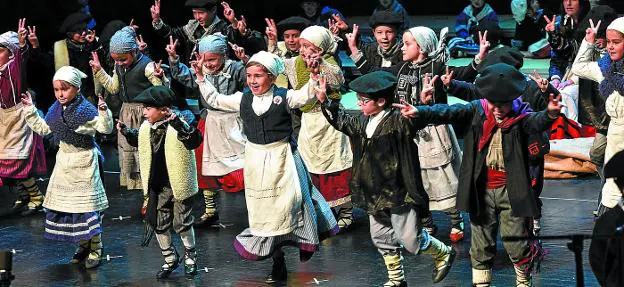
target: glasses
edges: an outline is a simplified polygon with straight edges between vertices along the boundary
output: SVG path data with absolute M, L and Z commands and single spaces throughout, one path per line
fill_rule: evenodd
M 372 101 L 374 101 L 373 99 L 357 96 L 357 101 L 363 104 L 366 104 Z

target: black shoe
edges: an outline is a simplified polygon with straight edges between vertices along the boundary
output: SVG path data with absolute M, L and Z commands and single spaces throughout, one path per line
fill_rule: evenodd
M 266 277 L 265 282 L 271 284 L 286 281 L 287 277 L 287 270 L 285 262 L 285 258 L 282 256 L 283 257 L 274 258 L 273 261 L 273 265 L 271 273 Z
M 197 268 L 196 259 L 195 248 L 188 250 L 185 251 L 184 264 L 184 271 L 186 276 L 190 278 L 194 277 L 197 273 Z M 188 264 L 186 263 L 186 259 L 192 259 L 193 263 L 192 264 Z
M 82 248 L 76 252 L 73 256 L 70 262 L 70 263 L 75 264 L 79 264 L 85 261 L 85 260 L 88 256 L 90 252 L 90 249 L 88 248 Z
M 174 247 L 175 254 L 175 258 L 174 262 L 170 263 L 165 263 L 161 268 L 156 275 L 157 280 L 158 279 L 165 279 L 169 277 L 171 273 L 172 273 L 179 267 L 180 263 L 180 257 L 178 256 L 177 249 L 176 251 Z
M 28 205 L 30 198 L 28 197 L 24 198 L 21 198 L 17 200 L 9 210 L 8 214 L 20 214 L 27 211 L 28 209 Z
M 448 274 L 451 268 L 456 256 L 456 252 L 455 250 L 451 248 L 450 255 L 446 261 L 445 262 L 444 266 L 439 269 L 436 267 L 433 272 L 432 276 L 434 284 L 435 283 L 437 283 L 443 280 Z
M 208 215 L 204 213 L 198 220 L 194 222 L 194 227 L 201 227 L 210 226 L 219 222 L 219 217 L 218 213 L 216 213 L 212 215 Z
M 43 209 L 43 207 L 44 206 L 40 205 L 34 208 L 30 209 L 31 208 L 26 207 L 26 209 L 21 212 L 20 215 L 23 216 L 29 216 L 34 214 L 37 213 Z

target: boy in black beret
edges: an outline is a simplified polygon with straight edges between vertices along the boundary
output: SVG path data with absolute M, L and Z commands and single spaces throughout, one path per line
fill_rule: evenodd
M 376 43 L 365 43 L 358 38 L 359 27 L 354 24 L 351 35 L 345 34 L 345 40 L 348 44 L 350 56 L 355 63 L 356 67 L 360 68 L 367 62 L 374 67 L 380 68 L 383 67 L 390 67 L 399 63 L 402 61 L 402 55 L 401 48 L 403 45 L 398 36 L 402 31 L 402 27 L 404 22 L 400 15 L 390 11 L 382 10 L 374 13 L 369 20 L 369 23 L 372 28 Z
M 382 255 L 388 271 L 389 281 L 382 286 L 407 286 L 404 275 L 401 252 L 401 246 L 411 253 L 417 254 L 421 252 L 432 256 L 435 261 L 433 276 L 434 283 L 443 280 L 450 270 L 456 255 L 454 250 L 429 234 L 421 225 L 418 212 L 427 209 L 429 200 L 422 184 L 417 146 L 412 142 L 417 131 L 425 126 L 426 122 L 402 117 L 399 111 L 392 109 L 392 101 L 397 81 L 395 76 L 385 71 L 378 71 L 361 76 L 350 83 L 348 87 L 357 92 L 358 101 L 362 114 L 358 116 L 349 115 L 334 101 L 321 97 L 317 98 L 322 104 L 322 113 L 333 127 L 349 136 L 354 155 L 351 184 L 353 194 L 352 200 L 355 205 L 366 210 L 369 215 L 371 236 L 374 244 Z
M 464 130 L 464 150 L 459 177 L 459 184 L 457 198 L 457 208 L 469 212 L 471 219 L 471 244 L 470 254 L 472 265 L 472 280 L 474 286 L 489 286 L 496 248 L 497 230 L 500 228 L 502 238 L 511 237 L 527 238 L 525 240 L 503 240 L 503 244 L 514 265 L 516 273 L 516 286 L 531 286 L 531 271 L 535 262 L 543 258 L 543 252 L 537 243 L 532 241 L 529 226 L 530 219 L 537 215 L 538 210 L 532 189 L 528 166 L 528 136 L 548 129 L 561 111 L 560 96 L 551 97 L 546 109 L 540 112 L 528 113 L 525 105 L 517 99 L 524 91 L 526 86 L 525 76 L 512 66 L 498 63 L 486 68 L 476 80 L 475 91 L 484 98 L 462 105 L 447 105 L 421 106 L 415 107 L 405 104 L 396 105 L 406 117 L 428 123 L 468 126 Z M 432 96 L 433 88 L 429 82 L 420 94 L 422 100 Z
M 285 59 L 292 58 L 298 56 L 300 47 L 299 38 L 300 35 L 303 30 L 312 24 L 308 19 L 295 16 L 284 19 L 276 24 L 273 19 L 265 19 L 267 23 L 268 52 L 275 54 Z M 277 40 L 282 39 L 282 42 Z
M 202 142 L 202 136 L 195 127 L 189 125 L 170 109 L 174 101 L 174 92 L 164 86 L 154 86 L 147 89 L 136 97 L 134 101 L 145 104 L 143 114 L 146 120 L 139 129 L 130 129 L 118 121 L 117 128 L 126 138 L 131 145 L 138 147 L 140 158 L 140 167 L 143 191 L 148 197 L 146 221 L 154 230 L 165 262 L 156 275 L 158 279 L 165 279 L 179 266 L 180 258 L 172 244 L 171 229 L 180 234 L 185 250 L 184 260 L 185 274 L 190 277 L 194 276 L 197 272 L 195 241 L 192 212 L 193 202 L 193 197 L 198 191 L 197 175 L 194 151 Z

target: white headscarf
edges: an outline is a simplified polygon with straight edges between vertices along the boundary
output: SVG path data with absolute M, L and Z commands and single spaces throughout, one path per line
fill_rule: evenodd
M 80 79 L 87 78 L 86 74 L 74 67 L 70 66 L 63 66 L 56 72 L 53 78 L 53 81 L 60 80 L 67 82 L 73 86 L 80 88 L 82 83 Z
M 437 55 L 438 38 L 434 31 L 427 27 L 419 26 L 408 29 L 408 32 L 412 35 L 422 51 L 426 55 L 430 57 Z
M 260 51 L 252 56 L 249 60 L 248 63 L 254 62 L 259 63 L 265 67 L 273 76 L 277 76 L 283 73 L 285 68 L 283 60 L 279 57 L 271 53 L 264 51 Z
M 513 17 L 516 22 L 519 23 L 523 22 L 525 18 L 527 11 L 527 1 L 525 0 L 512 0 L 511 3 L 511 8 Z
M 331 33 L 327 28 L 320 26 L 312 26 L 305 28 L 301 33 L 299 37 L 309 41 L 322 50 L 324 54 L 331 54 L 335 53 L 338 47 L 338 43 Z
M 19 41 L 17 32 L 9 31 L 2 34 L 0 34 L 0 46 L 2 46 L 8 48 L 13 55 L 18 52 L 19 46 Z
M 607 30 L 614 30 L 624 34 L 624 17 L 620 17 L 610 22 L 612 23 L 608 25 Z

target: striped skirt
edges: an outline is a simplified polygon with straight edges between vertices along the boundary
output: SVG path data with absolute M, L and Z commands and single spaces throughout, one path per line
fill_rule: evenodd
M 81 240 L 88 240 L 97 235 L 102 233 L 101 220 L 100 212 L 72 213 L 57 212 L 52 210 L 47 210 L 46 213 L 45 229 L 44 238 L 61 241 L 78 242 Z
M 308 176 L 308 172 L 298 152 L 293 151 L 297 172 L 302 192 L 302 196 L 303 224 L 296 228 L 290 233 L 282 235 L 268 237 L 256 236 L 252 234 L 250 228 L 245 229 L 242 233 L 238 235 L 234 241 L 234 247 L 241 257 L 252 261 L 262 260 L 270 257 L 276 249 L 286 246 L 292 246 L 300 249 L 300 261 L 307 261 L 313 254 L 318 249 L 320 241 L 329 236 L 337 234 L 339 228 L 330 208 L 320 192 L 312 185 Z

